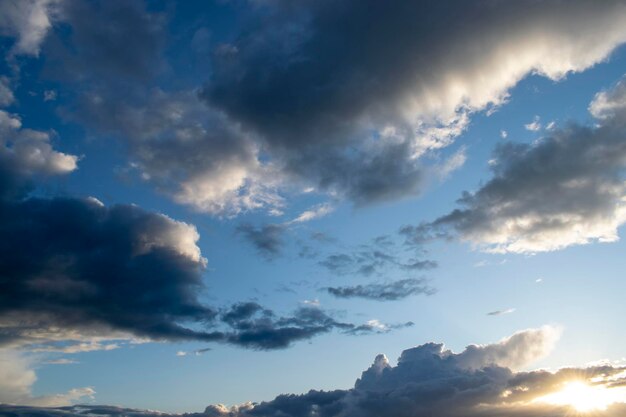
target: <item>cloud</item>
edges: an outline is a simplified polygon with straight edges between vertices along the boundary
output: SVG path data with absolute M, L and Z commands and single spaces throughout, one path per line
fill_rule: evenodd
M 289 224 L 296 223 L 301 223 L 310 221 L 318 218 L 323 217 L 331 213 L 334 209 L 334 207 L 328 203 L 323 203 L 315 206 L 303 212 L 298 216 L 289 222 Z
M 539 116 L 534 116 L 533 121 L 529 123 L 524 125 L 525 129 L 529 131 L 535 132 L 539 131 L 542 127 Z
M 221 320 L 229 325 L 235 331 L 227 335 L 227 341 L 232 344 L 254 349 L 265 350 L 286 348 L 296 341 L 308 339 L 334 330 L 338 330 L 345 334 L 358 335 L 376 333 L 386 333 L 412 324 L 405 324 L 399 325 L 382 323 L 378 321 L 371 321 L 361 325 L 338 321 L 316 305 L 306 304 L 300 307 L 290 316 L 282 317 L 278 316 L 272 311 L 263 307 L 255 302 L 237 303 L 221 313 Z
M 486 313 L 489 316 L 498 316 L 503 315 L 510 314 L 516 311 L 516 309 L 514 308 L 508 308 L 510 309 L 498 310 L 497 310 Z
M 212 41 L 206 34 L 194 40 L 194 47 L 212 51 L 209 80 L 199 93 L 206 106 L 198 103 L 198 90 L 165 91 L 155 75 L 169 71 L 165 62 L 167 16 L 138 2 L 63 2 L 55 19 L 72 30 L 57 30 L 45 41 L 46 71 L 72 84 L 70 103 L 63 114 L 103 135 L 112 134 L 128 145 L 130 171 L 177 202 L 211 214 L 233 216 L 249 210 L 281 211 L 285 193 L 313 188 L 361 206 L 418 195 L 432 176 L 444 177 L 465 161 L 462 150 L 441 165 L 438 150 L 451 145 L 470 123 L 470 114 L 504 104 L 510 88 L 531 72 L 558 81 L 571 71 L 582 71 L 603 60 L 626 38 L 623 4 L 611 0 L 593 7 L 583 0 L 572 0 L 565 11 L 558 0 L 539 2 L 447 2 L 432 4 L 404 0 L 384 9 L 375 1 L 342 0 L 340 6 L 331 1 L 307 2 L 294 6 L 281 1 L 257 3 L 241 12 L 251 14 L 232 44 L 200 45 Z
M 375 239 L 370 245 L 362 245 L 356 249 L 348 252 L 339 252 L 327 254 L 318 264 L 333 273 L 339 275 L 352 274 L 356 274 L 368 276 L 375 274 L 387 273 L 391 269 L 397 269 L 403 271 L 408 271 L 427 270 L 436 268 L 438 265 L 435 261 L 418 259 L 413 257 L 407 259 L 394 247 L 395 243 L 391 240 L 379 240 Z
M 258 253 L 265 257 L 267 259 L 272 259 L 280 254 L 280 252 L 284 244 L 283 237 L 285 230 L 285 226 L 278 224 L 268 224 L 258 228 L 246 223 L 238 226 L 237 232 L 241 234 L 257 249 Z
M 36 380 L 36 375 L 33 369 L 34 365 L 31 359 L 21 353 L 11 350 L 0 350 L 0 404 L 18 404 L 51 407 L 65 406 L 73 403 L 77 401 L 92 398 L 95 393 L 93 389 L 88 387 L 72 389 L 64 394 L 60 394 L 44 396 L 33 396 L 32 391 L 32 387 Z M 75 363 L 73 362 L 57 362 L 55 363 Z
M 0 77 L 0 107 L 5 107 L 10 105 L 16 100 L 10 86 L 9 80 L 4 77 Z
M 78 157 L 53 150 L 51 143 L 51 133 L 24 128 L 19 117 L 4 111 L 0 110 L 0 198 L 3 198 L 20 195 L 31 188 L 33 179 L 39 177 L 48 177 L 73 172 L 77 166 Z
M 626 411 L 626 390 L 622 389 L 626 367 L 603 365 L 580 368 L 566 368 L 551 372 L 543 370 L 533 371 L 518 371 L 549 353 L 557 332 L 554 328 L 544 327 L 519 332 L 496 343 L 478 346 L 473 344 L 460 353 L 454 353 L 437 343 L 428 343 L 403 351 L 394 367 L 384 354 L 377 355 L 371 366 L 360 375 L 352 389 L 327 391 L 312 390 L 304 394 L 282 394 L 272 400 L 229 407 L 220 404 L 208 406 L 203 412 L 188 414 L 189 417 L 277 417 L 281 416 L 300 417 L 320 416 L 329 417 L 374 417 L 382 415 L 392 417 L 493 417 L 500 416 L 523 417 L 564 417 L 575 414 L 576 397 L 566 404 L 550 400 L 550 396 L 567 388 L 573 381 L 590 386 L 593 392 L 611 400 L 606 406 L 592 410 L 595 417 L 619 417 Z M 18 417 L 31 415 L 75 417 L 95 414 L 109 417 L 125 415 L 135 417 L 154 416 L 154 412 L 119 408 L 108 406 L 76 406 L 57 409 L 8 406 L 0 406 L 0 412 Z
M 73 353 L 115 349 L 128 341 L 179 341 L 186 340 L 226 343 L 253 349 L 282 349 L 296 342 L 335 330 L 348 333 L 359 325 L 338 321 L 319 308 L 301 306 L 293 314 L 281 316 L 255 303 L 235 304 L 225 311 L 199 302 L 204 287 L 202 274 L 207 263 L 197 244 L 199 234 L 194 226 L 158 213 L 149 212 L 133 205 L 106 206 L 95 198 L 56 197 L 47 199 L 29 196 L 36 178 L 67 174 L 76 168 L 77 157 L 52 150 L 47 133 L 22 128 L 20 119 L 0 110 L 0 157 L 3 163 L 0 172 L 0 234 L 14 238 L 0 241 L 0 265 L 4 275 L 0 286 L 0 347 L 26 347 L 32 351 Z M 273 249 L 272 242 L 260 241 L 268 251 Z M 251 236 L 261 238 L 254 230 L 247 230 Z
M 120 3 L 101 0 L 92 1 L 75 0 L 71 1 L 57 1 L 55 19 L 59 24 L 43 46 L 43 51 L 46 57 L 46 68 L 51 74 L 69 82 L 116 83 L 124 79 L 136 81 L 148 79 L 161 69 L 161 55 L 165 42 L 165 17 L 162 13 L 148 11 L 146 3 L 141 0 L 131 0 Z M 69 26 L 71 31 L 63 30 Z
M 451 144 L 469 123 L 468 114 L 504 103 L 510 88 L 532 72 L 558 81 L 570 72 L 581 71 L 605 59 L 614 48 L 626 40 L 624 5 L 617 1 L 603 2 L 599 8 L 583 1 L 572 1 L 565 10 L 560 1 L 532 2 L 444 2 L 432 3 L 401 1 L 390 7 L 378 3 L 346 0 L 339 3 L 327 1 L 305 3 L 295 6 L 282 2 L 264 2 L 260 12 L 252 7 L 254 25 L 244 28 L 234 43 L 220 46 L 213 54 L 214 73 L 201 94 L 203 99 L 258 135 L 272 157 L 291 175 L 309 182 L 318 189 L 336 193 L 362 205 L 414 195 L 423 189 L 425 155 Z
M 54 90 L 45 90 L 43 96 L 43 98 L 44 102 L 51 101 L 55 101 L 57 98 L 57 92 Z
M 485 251 L 499 253 L 530 253 L 555 250 L 596 241 L 611 242 L 618 240 L 618 229 L 626 220 L 626 187 L 623 174 L 626 166 L 626 96 L 625 80 L 621 80 L 612 89 L 598 93 L 588 108 L 597 119 L 597 125 L 589 127 L 571 123 L 562 128 L 555 128 L 533 144 L 500 143 L 496 148 L 492 166 L 493 177 L 475 192 L 465 192 L 459 200 L 460 207 L 432 222 L 406 228 L 402 231 L 412 243 L 419 244 L 435 238 L 451 238 L 455 235 Z
M 40 51 L 41 45 L 48 32 L 52 26 L 51 19 L 61 1 L 57 0 L 24 0 L 22 1 L 4 1 L 0 2 L 0 35 L 14 37 L 15 41 L 11 50 L 11 54 L 21 54 L 38 56 Z
M 404 279 L 398 281 L 351 286 L 337 287 L 329 287 L 324 289 L 330 294 L 339 298 L 362 298 L 380 301 L 390 301 L 402 299 L 414 295 L 419 294 L 432 295 L 437 291 L 428 285 L 426 279 Z

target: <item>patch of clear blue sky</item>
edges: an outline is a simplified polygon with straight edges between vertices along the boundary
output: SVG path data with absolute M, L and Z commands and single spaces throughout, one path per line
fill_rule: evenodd
M 286 255 L 271 262 L 264 260 L 233 231 L 243 220 L 258 225 L 275 220 L 261 213 L 249 213 L 234 219 L 219 220 L 177 205 L 135 180 L 123 181 L 117 173 L 126 163 L 123 145 L 111 139 L 92 138 L 74 124 L 62 122 L 58 114 L 68 95 L 61 85 L 32 80 L 42 64 L 32 59 L 24 68 L 22 81 L 16 92 L 19 103 L 8 110 L 19 112 L 26 127 L 58 131 L 55 147 L 82 156 L 79 171 L 44 188 L 43 193 L 94 196 L 107 203 L 132 203 L 196 225 L 201 235 L 200 246 L 209 263 L 206 277 L 208 302 L 214 305 L 255 298 L 282 313 L 296 308 L 303 299 L 319 299 L 325 308 L 345 313 L 353 321 L 376 319 L 387 322 L 415 321 L 414 327 L 382 335 L 355 337 L 336 334 L 325 335 L 283 351 L 259 352 L 218 345 L 202 356 L 175 357 L 176 351 L 207 347 L 197 343 L 165 344 L 154 343 L 76 355 L 79 364 L 41 366 L 34 394 L 52 393 L 83 386 L 95 386 L 98 402 L 171 411 L 197 411 L 212 403 L 236 403 L 269 399 L 280 393 L 349 387 L 380 351 L 386 353 L 393 362 L 403 349 L 429 341 L 441 341 L 457 352 L 469 343 L 489 343 L 520 329 L 552 323 L 564 326 L 565 332 L 554 354 L 536 365 L 554 367 L 605 358 L 618 359 L 626 342 L 622 320 L 626 312 L 621 299 L 626 289 L 622 275 L 625 243 L 593 244 L 535 256 L 482 254 L 461 243 L 439 243 L 429 246 L 428 257 L 440 263 L 439 269 L 418 274 L 430 278 L 440 292 L 430 297 L 417 296 L 391 303 L 355 300 L 335 300 L 315 287 L 405 277 L 396 271 L 382 277 L 334 277 L 311 260 L 297 258 L 296 237 L 305 239 L 310 231 L 322 231 L 338 239 L 344 247 L 353 247 L 382 234 L 394 234 L 403 225 L 430 220 L 451 210 L 463 190 L 473 190 L 490 177 L 487 162 L 495 145 L 503 140 L 529 142 L 541 135 L 523 129 L 537 114 L 544 125 L 554 120 L 559 126 L 571 119 L 590 124 L 587 107 L 594 94 L 616 82 L 626 70 L 626 49 L 620 48 L 608 62 L 556 83 L 539 76 L 529 76 L 511 91 L 510 101 L 490 116 L 475 114 L 468 130 L 443 154 L 449 154 L 466 145 L 468 161 L 444 183 L 430 185 L 421 197 L 359 209 L 342 202 L 332 215 L 304 225 L 287 235 Z M 214 13 L 201 12 L 189 27 L 180 26 L 197 12 L 190 3 L 182 2 L 171 23 L 179 42 L 188 42 L 200 27 L 209 27 L 212 40 L 228 39 L 237 21 L 227 5 L 217 5 Z M 172 74 L 186 74 L 183 78 L 163 76 L 163 88 L 188 88 L 202 84 L 209 62 L 195 64 L 171 47 L 168 53 Z M 289 199 L 284 219 L 292 218 L 311 205 L 324 200 L 323 196 L 311 195 Z M 311 286 L 294 286 L 295 294 L 275 291 L 278 285 L 305 279 Z M 40 96 L 45 89 L 57 89 L 59 100 L 44 103 Z M 515 307 L 515 313 L 496 317 L 486 316 L 487 312 Z M 499 137 L 502 129 L 508 132 L 507 140 Z M 168 5 L 156 3 L 153 7 L 167 9 Z M 473 265 L 484 261 L 489 264 L 478 268 Z

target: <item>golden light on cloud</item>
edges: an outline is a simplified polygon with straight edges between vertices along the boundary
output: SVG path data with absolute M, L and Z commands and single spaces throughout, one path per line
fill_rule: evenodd
M 626 388 L 622 387 L 610 388 L 604 385 L 591 385 L 582 381 L 571 381 L 566 383 L 561 390 L 537 399 L 534 401 L 563 406 L 569 406 L 579 412 L 584 413 L 606 410 L 610 405 L 618 403 L 626 403 Z

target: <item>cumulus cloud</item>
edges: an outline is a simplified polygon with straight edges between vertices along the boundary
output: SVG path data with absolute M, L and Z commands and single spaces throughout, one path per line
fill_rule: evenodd
M 6 197 L 24 192 L 32 186 L 32 178 L 37 177 L 45 177 L 68 173 L 76 169 L 78 160 L 77 156 L 71 155 L 56 151 L 51 146 L 51 134 L 46 132 L 23 128 L 21 120 L 18 116 L 0 110 L 0 197 Z
M 34 396 L 32 393 L 32 387 L 36 380 L 33 361 L 22 353 L 11 350 L 0 350 L 0 404 L 15 404 L 54 407 L 68 405 L 77 401 L 92 398 L 95 392 L 92 388 L 88 387 L 72 389 L 66 393 L 46 396 Z
M 454 234 L 486 251 L 501 253 L 507 252 L 528 253 L 555 250 L 596 241 L 609 242 L 618 240 L 618 229 L 626 220 L 626 186 L 624 182 L 624 170 L 626 166 L 626 87 L 623 79 L 610 90 L 598 93 L 588 108 L 597 119 L 597 124 L 591 128 L 572 123 L 562 128 L 555 128 L 537 142 L 531 144 L 507 143 L 497 145 L 491 168 L 494 176 L 475 192 L 465 192 L 459 201 L 461 207 L 434 221 L 401 230 L 412 243 L 421 243 L 436 238 L 451 238 Z
M 247 8 L 252 26 L 244 26 L 232 44 L 221 44 L 213 49 L 210 78 L 200 95 L 208 107 L 199 105 L 194 91 L 163 92 L 155 75 L 168 66 L 164 64 L 166 16 L 137 0 L 126 2 L 84 1 L 58 2 L 53 18 L 72 30 L 53 30 L 54 36 L 45 37 L 46 69 L 71 85 L 79 98 L 64 110 L 75 119 L 129 143 L 129 163 L 143 179 L 178 202 L 212 214 L 235 215 L 245 210 L 264 209 L 275 213 L 283 203 L 280 193 L 310 187 L 349 199 L 358 206 L 416 195 L 423 189 L 429 175 L 444 176 L 464 162 L 462 151 L 439 168 L 437 150 L 451 145 L 469 124 L 471 113 L 503 104 L 510 88 L 531 72 L 559 81 L 569 72 L 581 71 L 607 58 L 626 38 L 624 6 L 619 0 L 609 0 L 593 6 L 583 0 L 574 0 L 564 9 L 560 0 L 540 2 L 398 2 L 391 6 L 353 0 L 308 2 L 294 6 L 278 0 Z M 50 2 L 28 1 L 28 10 L 44 10 Z M 211 42 L 205 35 L 194 43 Z M 41 27 L 49 28 L 45 18 Z
M 211 110 L 201 103 L 193 91 L 175 92 L 171 93 L 156 89 L 146 96 L 145 91 L 138 91 L 127 97 L 120 97 L 103 90 L 85 93 L 80 100 L 80 105 L 73 115 L 103 134 L 112 134 L 129 144 L 131 153 L 130 170 L 137 173 L 142 180 L 149 183 L 181 204 L 189 205 L 200 211 L 218 215 L 232 216 L 242 212 L 262 208 L 278 210 L 283 205 L 283 201 L 276 191 L 276 183 L 280 177 L 271 165 L 260 161 L 260 147 L 235 124 L 217 112 Z
M 451 144 L 467 125 L 469 113 L 503 103 L 510 88 L 529 73 L 537 73 L 557 81 L 571 71 L 581 71 L 606 58 L 615 47 L 626 40 L 624 5 L 618 1 L 608 1 L 599 6 L 583 1 L 572 1 L 563 9 L 561 1 L 533 2 L 396 2 L 390 7 L 379 2 L 345 1 L 338 2 L 310 2 L 295 6 L 282 2 L 263 2 L 264 13 L 231 44 L 222 46 L 214 54 L 214 73 L 201 95 L 204 99 L 259 135 L 274 157 L 282 162 L 286 171 L 312 182 L 317 188 L 336 192 L 359 204 L 399 198 L 419 192 L 423 185 L 423 154 Z
M 77 157 L 54 151 L 46 133 L 23 129 L 19 119 L 0 110 L 0 157 L 3 163 L 0 172 L 0 234 L 13 238 L 0 241 L 0 269 L 4 272 L 0 287 L 0 347 L 27 347 L 33 351 L 70 353 L 115 349 L 127 340 L 142 341 L 157 340 L 172 341 L 189 340 L 226 343 L 254 349 L 278 349 L 335 329 L 348 333 L 359 325 L 339 322 L 321 309 L 302 306 L 290 315 L 279 315 L 254 303 L 232 305 L 227 312 L 202 303 L 199 298 L 204 287 L 202 273 L 207 262 L 197 245 L 199 234 L 194 226 L 132 205 L 106 206 L 95 198 L 56 197 L 47 199 L 28 196 L 37 176 L 51 176 L 65 174 L 75 169 Z
M 390 282 L 380 283 L 362 284 L 354 286 L 332 287 L 324 288 L 328 293 L 339 298 L 362 298 L 380 301 L 390 301 L 402 299 L 417 294 L 432 295 L 437 291 L 428 285 L 425 279 L 419 278 L 415 279 L 406 279 Z
M 203 412 L 187 414 L 191 417 L 308 417 L 313 416 L 336 417 L 427 417 L 435 415 L 442 417 L 493 417 L 505 415 L 515 417 L 565 417 L 575 414 L 576 398 L 566 402 L 557 402 L 549 396 L 565 389 L 574 381 L 591 386 L 594 393 L 600 393 L 612 400 L 594 410 L 592 415 L 602 417 L 619 417 L 626 411 L 626 391 L 622 387 L 625 380 L 626 368 L 608 365 L 593 366 L 585 368 L 565 368 L 554 372 L 544 371 L 519 371 L 549 352 L 557 332 L 553 328 L 546 327 L 519 332 L 494 344 L 469 346 L 461 353 L 454 353 L 437 343 L 427 343 L 404 351 L 393 367 L 385 355 L 378 355 L 371 366 L 360 375 L 352 389 L 328 391 L 312 390 L 304 394 L 282 394 L 272 400 L 259 403 L 246 403 L 238 406 L 210 405 Z M 71 406 L 64 409 L 0 406 L 0 411 L 18 417 L 36 414 L 48 417 L 59 416 L 74 417 L 97 414 L 110 417 L 123 415 L 137 417 L 154 416 L 155 412 L 118 408 L 114 406 Z

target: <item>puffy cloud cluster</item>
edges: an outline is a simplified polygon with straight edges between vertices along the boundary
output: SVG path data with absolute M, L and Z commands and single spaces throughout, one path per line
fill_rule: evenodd
M 602 417 L 619 417 L 626 411 L 626 394 L 622 387 L 626 380 L 626 368 L 603 365 L 584 368 L 565 368 L 555 372 L 541 371 L 517 371 L 549 353 L 558 334 L 554 328 L 546 327 L 519 332 L 496 343 L 485 345 L 471 345 L 459 354 L 446 350 L 442 344 L 428 343 L 404 351 L 393 367 L 384 355 L 378 355 L 371 366 L 357 380 L 353 389 L 346 390 L 324 391 L 312 390 L 304 394 L 283 394 L 270 401 L 258 403 L 248 403 L 238 406 L 210 405 L 202 412 L 184 415 L 190 417 L 376 417 L 383 415 L 391 417 L 493 417 L 498 416 L 527 417 L 566 417 L 577 411 L 571 405 L 548 400 L 550 395 L 560 391 L 573 381 L 589 384 L 593 389 L 609 393 L 612 400 L 594 410 L 592 415 Z M 0 415 L 23 416 L 31 415 L 76 417 L 89 415 L 146 417 L 156 415 L 156 412 L 126 409 L 106 406 L 77 406 L 54 409 L 10 406 L 0 406 Z M 169 413 L 157 415 L 170 417 Z
M 402 229 L 411 242 L 420 243 L 433 238 L 455 234 L 487 251 L 528 253 L 560 249 L 572 245 L 589 243 L 593 241 L 610 242 L 618 239 L 618 229 L 626 220 L 626 184 L 624 174 L 626 167 L 626 87 L 624 79 L 611 89 L 598 93 L 588 108 L 597 119 L 597 124 L 591 128 L 572 123 L 561 129 L 554 129 L 535 143 L 528 144 L 504 143 L 497 146 L 491 168 L 494 176 L 475 192 L 465 192 L 459 202 L 463 206 L 429 224 Z

